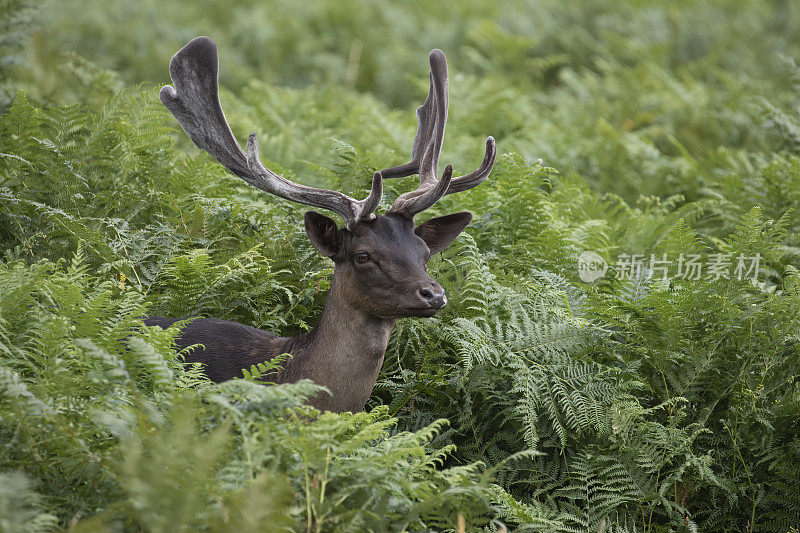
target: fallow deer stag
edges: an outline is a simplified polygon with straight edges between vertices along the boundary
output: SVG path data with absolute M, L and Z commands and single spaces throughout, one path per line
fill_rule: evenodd
M 430 317 L 447 304 L 443 288 L 426 274 L 426 264 L 431 255 L 444 250 L 470 222 L 472 213 L 462 212 L 434 218 L 414 227 L 414 216 L 435 204 L 444 195 L 471 189 L 486 179 L 492 169 L 496 153 L 494 138 L 487 137 L 484 159 L 477 171 L 456 178 L 448 164 L 439 180 L 437 167 L 448 113 L 448 80 L 445 54 L 437 48 L 430 53 L 430 89 L 425 103 L 417 109 L 418 126 L 409 163 L 373 173 L 371 191 L 366 199 L 357 201 L 342 193 L 297 184 L 269 170 L 260 162 L 255 132 L 249 135 L 246 153 L 239 147 L 223 114 L 218 95 L 218 61 L 216 44 L 208 37 L 196 37 L 173 56 L 169 67 L 174 85 L 161 88 L 160 100 L 174 115 L 192 141 L 249 184 L 284 199 L 332 211 L 344 219 L 345 227 L 339 228 L 333 219 L 313 211 L 305 212 L 305 230 L 315 248 L 335 263 L 331 288 L 318 323 L 309 333 L 290 338 L 277 336 L 249 326 L 213 318 L 197 318 L 184 327 L 177 342 L 180 348 L 196 344 L 205 346 L 189 354 L 186 361 L 203 363 L 207 376 L 217 383 L 242 375 L 242 369 L 284 353 L 293 355 L 270 379 L 281 384 L 308 378 L 330 390 L 308 402 L 319 410 L 362 411 L 377 380 L 392 329 L 398 317 Z M 385 215 L 373 214 L 382 197 L 382 179 L 419 175 L 419 188 L 400 195 Z M 167 328 L 177 320 L 151 316 L 144 323 Z

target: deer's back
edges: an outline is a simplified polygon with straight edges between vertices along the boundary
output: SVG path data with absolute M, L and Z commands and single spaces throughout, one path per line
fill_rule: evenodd
M 196 318 L 182 328 L 180 336 L 175 339 L 179 349 L 198 344 L 203 344 L 184 357 L 187 362 L 199 362 L 204 364 L 204 372 L 213 381 L 218 383 L 237 377 L 242 377 L 242 369 L 257 363 L 266 361 L 284 352 L 288 347 L 289 339 L 273 335 L 265 331 L 234 322 L 213 318 Z M 166 329 L 179 320 L 161 317 L 148 317 L 144 321 L 147 326 L 159 326 Z

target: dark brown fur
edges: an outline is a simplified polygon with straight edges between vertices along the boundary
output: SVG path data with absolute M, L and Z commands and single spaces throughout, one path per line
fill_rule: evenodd
M 411 217 L 393 214 L 358 223 L 350 230 L 337 228 L 334 220 L 314 212 L 307 212 L 305 229 L 315 247 L 335 262 L 332 286 L 318 324 L 309 333 L 291 338 L 281 337 L 238 323 L 212 318 L 197 318 L 184 327 L 178 340 L 179 349 L 198 343 L 204 346 L 188 355 L 186 361 L 203 363 L 208 378 L 218 382 L 242 376 L 242 369 L 287 352 L 293 356 L 271 380 L 282 384 L 308 379 L 328 388 L 332 394 L 320 394 L 309 402 L 316 408 L 338 412 L 362 410 L 370 395 L 382 366 L 386 348 L 397 317 L 431 317 L 447 303 L 441 286 L 426 274 L 425 265 L 431 254 L 446 248 L 471 220 L 470 213 L 458 213 L 433 219 L 415 228 Z M 168 327 L 177 320 L 158 317 L 145 319 L 146 325 Z M 358 263 L 357 254 L 369 253 L 370 260 Z

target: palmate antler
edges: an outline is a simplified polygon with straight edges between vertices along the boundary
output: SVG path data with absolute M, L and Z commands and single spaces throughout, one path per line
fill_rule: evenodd
M 160 100 L 174 115 L 192 141 L 200 148 L 206 151 L 233 173 L 255 187 L 285 199 L 303 204 L 331 210 L 343 218 L 348 228 L 362 220 L 369 218 L 379 204 L 382 197 L 382 178 L 379 172 L 374 173 L 371 192 L 366 199 L 358 201 L 340 192 L 310 187 L 295 183 L 273 172 L 264 166 L 259 159 L 256 135 L 254 131 L 249 136 L 246 155 L 234 137 L 226 120 L 219 101 L 218 88 L 218 62 L 217 47 L 214 41 L 207 37 L 196 37 L 175 54 L 171 60 L 169 68 L 174 87 L 167 85 L 160 90 Z
M 430 52 L 430 87 L 427 99 L 417 110 L 418 125 L 412 148 L 412 160 L 407 164 L 389 168 L 381 171 L 383 178 L 403 177 L 418 173 L 420 182 L 419 189 L 400 195 L 390 210 L 412 216 L 432 206 L 445 195 L 470 189 L 480 184 L 491 172 L 496 156 L 495 140 L 491 136 L 487 138 L 485 155 L 479 168 L 470 174 L 453 178 L 451 165 L 447 165 L 440 180 L 437 180 L 438 164 L 446 125 L 449 101 L 449 93 L 446 55 L 438 48 Z
M 373 175 L 371 191 L 368 198 L 358 201 L 340 192 L 310 187 L 295 183 L 266 168 L 259 159 L 255 131 L 249 135 L 246 154 L 236 141 L 226 120 L 220 104 L 218 90 L 218 57 L 216 44 L 209 37 L 196 37 L 171 58 L 169 69 L 174 86 L 164 86 L 160 92 L 160 100 L 172 112 L 195 145 L 209 153 L 230 171 L 255 187 L 288 200 L 330 210 L 341 216 L 349 229 L 362 220 L 370 220 L 382 197 L 382 179 L 419 174 L 420 184 L 419 189 L 400 195 L 389 211 L 412 217 L 430 207 L 444 195 L 469 189 L 481 183 L 491 172 L 496 156 L 494 138 L 488 137 L 483 162 L 477 170 L 467 175 L 453 178 L 451 165 L 446 167 L 441 180 L 437 180 L 438 164 L 448 112 L 448 84 L 446 59 L 442 50 L 434 49 L 430 55 L 430 91 L 425 103 L 417 109 L 418 125 L 412 148 L 412 160 L 407 164 L 386 169 Z

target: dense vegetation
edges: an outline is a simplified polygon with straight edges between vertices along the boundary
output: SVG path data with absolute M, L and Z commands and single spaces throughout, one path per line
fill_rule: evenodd
M 12 0 L 0 2 L 0 76 L 0 479 L 0 531 L 379 531 L 383 530 L 656 531 L 796 531 L 800 526 L 800 122 L 797 112 L 800 6 L 791 0 L 658 3 L 645 1 L 459 3 L 338 1 L 334 2 L 104 2 L 85 0 L 39 4 Z M 319 414 L 301 405 L 315 384 L 263 386 L 256 367 L 238 380 L 215 386 L 170 347 L 176 331 L 143 327 L 139 317 L 154 313 L 177 317 L 216 316 L 289 335 L 309 329 L 320 312 L 332 266 L 314 251 L 301 228 L 303 208 L 254 191 L 191 145 L 156 97 L 171 54 L 198 33 L 212 35 L 221 46 L 223 105 L 236 135 L 258 131 L 264 163 L 298 180 L 365 196 L 372 170 L 406 161 L 415 126 L 413 109 L 426 95 L 427 50 L 442 47 L 450 58 L 452 107 L 442 161 L 452 161 L 458 174 L 478 164 L 485 134 L 495 135 L 501 155 L 490 180 L 470 192 L 446 197 L 427 216 L 468 209 L 477 214 L 471 226 L 430 268 L 447 290 L 450 304 L 437 318 L 401 320 L 393 335 L 378 385 L 364 414 Z M 610 265 L 604 277 L 590 283 L 579 278 L 579 256 L 593 250 Z M 414 178 L 388 183 L 384 209 Z M 687 272 L 690 258 L 704 267 L 699 276 Z

